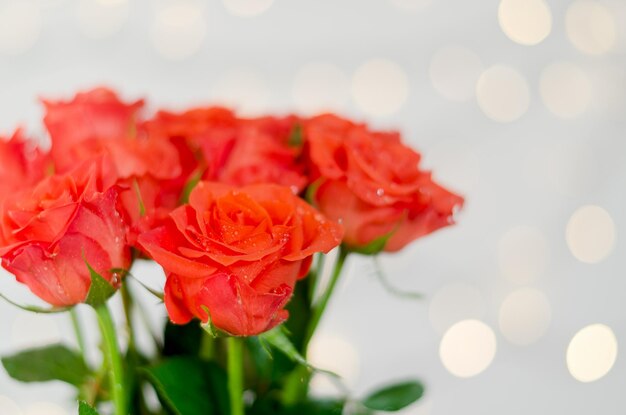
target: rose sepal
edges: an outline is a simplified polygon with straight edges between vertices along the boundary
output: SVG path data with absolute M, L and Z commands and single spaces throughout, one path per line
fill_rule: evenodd
M 1 298 L 10 304 L 19 308 L 25 311 L 36 313 L 52 314 L 65 312 L 70 310 L 73 307 L 52 307 L 48 308 L 36 306 L 28 305 L 22 305 L 8 298 L 4 294 L 0 293 L 0 298 Z
M 94 308 L 101 306 L 106 303 L 106 301 L 116 293 L 116 289 L 103 277 L 96 271 L 85 261 L 89 271 L 91 280 L 91 284 L 84 302 Z

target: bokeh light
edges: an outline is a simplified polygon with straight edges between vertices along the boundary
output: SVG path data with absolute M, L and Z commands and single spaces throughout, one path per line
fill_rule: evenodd
M 33 47 L 39 38 L 42 27 L 42 20 L 41 11 L 38 3 L 33 0 L 8 0 L 0 2 L 0 54 L 15 55 L 24 53 Z
M 495 357 L 497 345 L 495 335 L 492 329 L 484 323 L 478 320 L 463 320 L 450 327 L 444 335 L 440 343 L 439 354 L 444 367 L 451 373 L 456 376 L 465 378 L 475 376 L 484 371 L 492 362 Z
M 222 0 L 225 7 L 228 12 L 236 16 L 243 17 L 251 17 L 256 16 L 263 13 L 269 9 L 272 5 L 274 0 Z
M 472 285 L 460 282 L 446 285 L 436 292 L 429 304 L 429 318 L 432 325 L 437 332 L 441 334 L 445 332 L 450 326 L 459 321 L 472 318 L 479 319 L 484 316 L 486 308 L 485 301 L 479 289 Z
M 592 95 L 592 89 L 590 80 L 584 71 L 574 64 L 567 62 L 558 62 L 550 65 L 542 71 L 540 81 L 540 91 L 543 102 L 550 111 L 557 116 L 563 118 L 573 118 L 583 113 L 588 107 L 590 103 Z
M 507 340 L 516 345 L 524 346 L 534 343 L 545 334 L 550 324 L 551 316 L 551 306 L 546 296 L 542 291 L 532 288 L 521 288 L 509 294 L 502 303 L 499 312 L 499 326 L 502 333 Z
M 603 115 L 616 120 L 622 120 L 623 116 L 626 112 L 626 68 L 624 65 L 610 64 L 605 64 L 595 69 L 592 73 L 592 105 L 595 110 Z
M 337 66 L 331 63 L 315 62 L 307 64 L 300 68 L 295 77 L 292 92 L 293 98 L 297 111 L 308 114 L 332 110 L 339 110 L 343 108 L 349 100 L 350 95 L 349 84 L 349 77 Z
M 606 210 L 599 206 L 591 205 L 587 205 L 579 208 L 574 212 L 567 223 L 566 232 L 566 242 L 572 254 L 579 260 L 586 263 L 596 263 L 602 261 L 612 252 L 616 236 L 615 226 L 612 217 Z
M 552 19 L 550 10 L 546 2 L 542 0 L 501 0 L 498 10 L 498 20 L 501 28 L 506 35 L 514 42 L 524 45 L 535 45 L 543 41 L 550 33 L 552 25 Z
M 0 394 L 0 414 L 5 415 L 23 415 L 21 408 L 12 400 L 8 397 Z
M 116 33 L 122 28 L 128 17 L 130 8 L 128 0 L 79 0 L 76 11 L 76 15 L 80 29 L 86 35 L 95 39 L 108 37 Z
M 612 368 L 616 360 L 618 352 L 618 343 L 616 337 L 611 328 L 603 324 L 593 324 L 585 327 L 576 333 L 568 345 L 566 359 L 568 369 L 571 375 L 580 382 L 593 382 L 605 376 Z
M 350 342 L 341 336 L 322 332 L 318 334 L 312 339 L 307 356 L 310 363 L 315 367 L 333 372 L 341 377 L 340 381 L 349 387 L 354 385 L 358 379 L 360 365 L 360 361 L 358 352 Z M 335 382 L 338 381 L 323 373 L 319 373 L 314 376 L 311 384 L 312 392 L 318 396 L 325 396 L 336 395 L 338 392 Z
M 357 106 L 365 113 L 372 116 L 388 116 L 399 110 L 403 106 L 407 99 L 409 86 L 408 79 L 403 69 L 397 63 L 382 59 L 375 59 L 367 62 L 360 66 L 356 71 L 352 80 L 352 96 Z
M 476 89 L 477 100 L 480 107 L 486 116 L 495 121 L 500 122 L 511 122 L 516 120 L 522 116 L 527 111 L 530 101 L 530 94 L 527 82 L 521 74 L 513 68 L 502 65 L 495 65 L 483 72 L 478 81 Z
M 190 57 L 198 51 L 203 43 L 207 30 L 203 7 L 197 3 L 183 1 L 172 3 L 164 6 L 157 11 L 154 23 L 152 29 L 152 42 L 157 52 L 163 57 L 170 60 L 181 60 Z
M 549 250 L 548 243 L 545 236 L 538 228 L 530 226 L 523 225 L 514 227 L 506 232 L 499 241 L 498 250 L 498 257 L 500 269 L 503 276 L 512 282 L 519 284 L 527 284 L 537 279 L 545 272 L 549 259 Z
M 567 36 L 573 45 L 582 52 L 593 55 L 598 55 L 603 54 L 611 50 L 614 46 L 616 42 L 616 23 L 612 14 L 604 5 L 596 1 L 590 0 L 577 0 L 568 7 L 565 20 Z
M 448 46 L 438 50 L 431 60 L 429 68 L 429 75 L 434 88 L 444 97 L 452 101 L 462 102 L 470 100 L 474 97 L 476 83 L 480 76 L 484 68 L 480 58 L 473 52 L 466 48 L 458 46 Z

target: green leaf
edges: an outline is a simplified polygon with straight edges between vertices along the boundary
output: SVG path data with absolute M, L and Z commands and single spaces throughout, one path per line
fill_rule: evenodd
M 91 279 L 91 284 L 86 298 L 84 302 L 92 307 L 96 307 L 105 303 L 116 291 L 110 283 L 99 274 L 85 261 L 90 273 Z
M 60 344 L 56 344 L 24 351 L 11 356 L 2 357 L 1 361 L 8 374 L 15 379 L 24 382 L 39 382 L 57 380 L 65 382 L 76 386 L 80 386 L 88 379 L 90 372 L 82 357 L 78 352 L 71 350 L 65 346 Z
M 309 293 L 311 288 L 310 280 L 312 276 L 310 276 L 305 280 L 301 280 L 297 282 L 292 296 L 286 308 L 289 312 L 289 318 L 283 325 L 288 331 L 293 344 L 298 350 L 302 350 L 304 340 L 311 317 L 311 304 L 309 298 L 313 296 Z
M 349 252 L 359 253 L 365 255 L 375 255 L 383 251 L 388 241 L 395 233 L 398 230 L 402 223 L 402 221 L 398 221 L 392 230 L 381 236 L 375 239 L 368 244 L 363 246 L 350 246 L 345 244 L 341 245 Z M 406 217 L 406 211 L 403 216 Z
M 138 183 L 137 179 L 134 179 L 133 184 L 133 189 L 136 195 L 138 201 L 139 207 L 139 213 L 140 217 L 142 217 L 146 215 L 145 205 L 141 194 L 141 190 Z
M 22 305 L 17 303 L 0 293 L 0 297 L 10 304 L 19 308 L 26 311 L 37 313 L 52 314 L 64 312 L 70 310 L 70 307 L 57 307 L 45 308 L 36 306 L 26 305 Z
M 79 401 L 79 415 L 99 415 L 99 414 L 96 409 L 91 406 L 87 403 L 83 401 Z
M 245 343 L 259 378 L 267 381 L 271 380 L 272 370 L 274 366 L 273 356 L 264 343 L 256 336 L 245 337 Z
M 373 393 L 366 397 L 361 403 L 366 407 L 374 410 L 383 411 L 397 411 L 404 408 L 421 398 L 424 392 L 424 388 L 422 384 L 416 381 L 407 381 L 397 384 L 388 386 Z
M 122 273 L 124 274 L 120 274 L 131 278 L 137 283 L 148 292 L 158 299 L 162 302 L 164 302 L 164 293 L 158 291 L 152 288 L 145 284 L 128 271 L 124 270 L 120 270 L 124 272 Z M 112 270 L 112 272 L 116 272 L 116 270 Z
M 279 350 L 291 360 L 305 367 L 314 372 L 322 373 L 336 378 L 340 378 L 337 374 L 327 370 L 317 368 L 310 364 L 296 348 L 287 335 L 285 328 L 283 326 L 279 326 L 258 336 L 259 340 L 262 342 L 266 342 L 273 347 Z
M 344 411 L 345 400 L 325 399 L 306 400 L 295 405 L 285 407 L 268 395 L 263 397 L 257 397 L 252 406 L 245 412 L 249 415 L 266 415 L 270 414 L 275 415 L 342 415 Z M 350 412 L 345 412 L 352 414 L 356 415 L 356 413 Z
M 323 399 L 324 400 L 313 400 L 302 403 L 288 409 L 283 413 L 286 415 L 341 415 L 343 412 L 344 402 L 340 401 Z
M 297 123 L 296 122 L 293 126 L 289 136 L 288 142 L 288 146 L 291 147 L 301 147 L 303 144 L 303 129 L 301 124 Z
M 188 204 L 190 194 L 195 187 L 201 179 L 204 173 L 204 169 L 197 169 L 191 176 L 186 183 L 181 193 L 180 200 L 180 204 Z
M 286 336 L 285 330 L 281 325 L 273 329 L 258 336 L 260 341 L 265 341 L 273 347 L 279 350 L 293 361 L 305 366 L 310 367 L 310 365 L 302 355 L 298 351 L 292 343 L 287 335 Z
M 366 245 L 362 246 L 349 246 L 344 244 L 344 246 L 347 251 L 361 254 L 366 255 L 374 255 L 379 253 L 383 251 L 385 246 L 394 232 L 390 232 L 372 241 Z
M 323 182 L 323 178 L 320 178 L 315 181 L 308 186 L 305 191 L 305 200 L 312 206 L 317 208 L 316 198 L 316 194 L 319 189 L 319 188 Z
M 153 385 L 162 402 L 176 415 L 211 415 L 226 414 L 230 413 L 228 392 L 226 388 L 227 380 L 225 372 L 215 364 L 203 361 L 195 357 L 172 357 L 156 365 L 145 369 L 149 382 Z

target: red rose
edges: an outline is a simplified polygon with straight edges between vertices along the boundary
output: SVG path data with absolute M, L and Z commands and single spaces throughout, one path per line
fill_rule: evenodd
M 90 285 L 90 274 L 86 263 L 108 280 L 114 282 L 112 269 L 128 269 L 130 264 L 130 251 L 126 243 L 126 225 L 118 210 L 118 189 L 105 182 L 108 178 L 103 174 L 102 159 L 81 166 L 69 174 L 51 176 L 46 178 L 33 188 L 25 190 L 4 201 L 0 213 L 0 255 L 3 267 L 16 276 L 17 280 L 27 285 L 38 296 L 54 306 L 69 306 L 84 301 Z
M 67 150 L 72 150 L 76 144 L 87 140 L 98 139 L 120 139 L 133 135 L 138 111 L 144 106 L 142 100 L 127 104 L 120 101 L 115 92 L 106 88 L 97 88 L 89 91 L 79 93 L 70 101 L 59 101 L 43 100 L 46 111 L 44 121 L 52 142 L 52 153 L 58 168 L 62 170 L 74 167 L 77 159 Z
M 310 267 L 312 255 L 317 252 L 327 252 L 341 241 L 342 231 L 340 226 L 328 220 L 308 204 L 294 195 L 289 188 L 268 184 L 237 188 L 220 183 L 200 182 L 191 193 L 189 203 L 178 208 L 170 214 L 170 220 L 163 226 L 140 236 L 139 242 L 165 270 L 167 274 L 165 301 L 171 320 L 182 325 L 195 316 L 205 322 L 209 320 L 218 328 L 235 335 L 255 335 L 270 329 L 286 319 L 288 314 L 283 308 L 289 299 L 297 279 L 304 277 Z
M 274 117 L 264 117 L 252 119 L 237 118 L 232 111 L 218 107 L 190 109 L 180 114 L 165 112 L 158 113 L 154 120 L 147 123 L 148 132 L 157 136 L 167 137 L 171 140 L 184 138 L 191 152 L 197 154 L 199 160 L 194 166 L 201 171 L 204 180 L 215 181 L 236 185 L 244 185 L 260 183 L 274 183 L 288 186 L 299 192 L 305 187 L 307 181 L 302 168 L 297 159 L 300 152 L 300 145 L 291 146 L 289 141 L 297 120 L 293 117 L 278 118 Z
M 369 250 L 397 251 L 413 240 L 453 223 L 452 213 L 463 204 L 463 199 L 433 182 L 429 173 L 419 169 L 420 155 L 402 143 L 398 133 L 372 132 L 364 125 L 359 125 L 332 115 L 321 115 L 305 122 L 305 136 L 308 158 L 312 172 L 312 197 L 314 202 L 325 215 L 342 223 L 345 230 L 344 244 L 353 249 L 364 250 L 370 243 Z
M 172 209 L 177 205 L 184 183 L 177 183 L 172 186 L 171 181 L 179 177 L 182 172 L 176 147 L 166 140 L 152 139 L 138 127 L 138 113 L 144 102 L 123 103 L 112 90 L 101 88 L 83 93 L 79 93 L 72 101 L 66 102 L 45 101 L 47 111 L 44 120 L 52 139 L 52 155 L 58 172 L 66 172 L 78 162 L 104 156 L 109 157 L 119 180 L 118 185 L 132 190 L 121 194 L 123 206 L 131 219 L 132 226 L 130 235 L 131 243 L 141 231 L 146 230 L 158 223 Z
M 31 141 L 25 138 L 19 129 L 8 140 L 0 135 L 0 200 L 20 189 L 32 186 L 44 177 L 48 169 L 51 169 L 49 155 L 41 150 Z

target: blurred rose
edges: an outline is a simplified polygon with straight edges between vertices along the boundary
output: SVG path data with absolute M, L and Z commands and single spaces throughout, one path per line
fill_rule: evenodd
M 19 129 L 8 139 L 0 136 L 0 200 L 16 191 L 33 185 L 43 178 L 51 167 L 49 155 L 37 147 L 34 142 L 25 138 Z
M 130 241 L 134 242 L 138 234 L 155 226 L 177 205 L 184 184 L 170 187 L 170 182 L 180 176 L 182 172 L 177 148 L 167 140 L 152 139 L 138 127 L 138 113 L 144 102 L 123 103 L 114 92 L 104 87 L 77 94 L 70 102 L 44 100 L 46 111 L 44 121 L 52 139 L 52 155 L 57 171 L 61 173 L 66 172 L 78 162 L 103 156 L 110 157 L 119 185 L 132 190 L 121 194 L 122 203 L 131 220 Z
M 18 281 L 27 285 L 38 296 L 54 306 L 69 306 L 84 301 L 90 285 L 90 276 L 87 263 L 107 280 L 114 282 L 112 269 L 128 269 L 130 265 L 130 251 L 126 242 L 127 227 L 118 209 L 118 187 L 110 187 L 112 176 L 104 174 L 103 159 L 82 165 L 68 174 L 47 177 L 34 187 L 20 192 L 3 202 L 0 212 L 0 255 L 3 267 L 15 275 Z
M 283 308 L 289 299 L 296 281 L 307 274 L 314 252 L 327 252 L 340 243 L 342 234 L 341 227 L 323 216 L 313 208 L 293 194 L 289 188 L 268 184 L 238 188 L 214 182 L 200 182 L 191 193 L 189 203 L 173 211 L 166 225 L 140 236 L 139 241 L 155 260 L 163 266 L 167 274 L 165 301 L 171 320 L 182 325 L 195 316 L 206 322 L 210 319 L 216 327 L 234 335 L 255 335 L 270 329 L 286 319 L 289 314 Z
M 219 107 L 208 107 L 192 109 L 179 114 L 161 111 L 154 119 L 147 123 L 147 129 L 151 134 L 175 140 L 185 140 L 192 154 L 195 154 L 195 169 L 201 173 L 204 180 L 215 181 L 236 185 L 244 185 L 260 183 L 275 183 L 291 187 L 296 192 L 302 191 L 307 181 L 298 159 L 301 143 L 289 143 L 297 120 L 293 117 L 264 117 L 248 119 L 238 117 L 230 110 Z M 187 160 L 191 161 L 192 157 L 187 156 Z
M 397 251 L 413 240 L 453 223 L 452 213 L 463 204 L 463 199 L 433 182 L 430 173 L 419 169 L 420 155 L 402 143 L 397 133 L 372 132 L 364 125 L 356 124 L 332 115 L 321 115 L 305 122 L 305 135 L 307 154 L 312 176 L 311 195 L 313 201 L 325 215 L 342 223 L 345 230 L 344 244 L 355 250 L 377 251 L 381 249 L 388 251 Z

